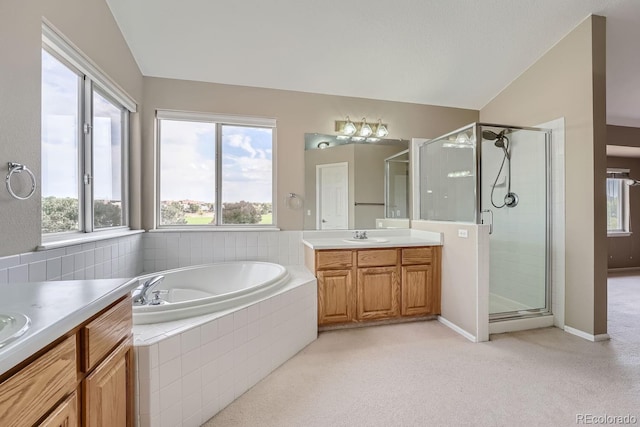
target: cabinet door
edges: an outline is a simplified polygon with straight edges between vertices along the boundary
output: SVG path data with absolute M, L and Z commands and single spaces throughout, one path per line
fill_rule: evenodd
M 132 403 L 133 399 L 132 376 L 133 371 L 131 338 L 128 338 L 115 349 L 83 382 L 84 410 L 84 425 L 92 427 L 101 427 L 132 426 Z
M 358 268 L 357 287 L 357 320 L 381 319 L 397 317 L 400 313 L 399 304 L 399 289 L 398 270 L 395 266 L 392 267 L 382 267 Z
M 352 276 L 352 270 L 330 270 L 317 272 L 318 284 L 318 325 L 349 322 L 353 320 L 354 294 Z
M 438 305 L 436 301 L 437 296 L 434 288 L 433 271 L 432 264 L 424 265 L 402 266 L 402 315 L 405 316 L 436 314 Z
M 70 396 L 54 410 L 55 411 L 38 426 L 42 427 L 78 427 L 78 412 L 77 393 L 75 392 Z

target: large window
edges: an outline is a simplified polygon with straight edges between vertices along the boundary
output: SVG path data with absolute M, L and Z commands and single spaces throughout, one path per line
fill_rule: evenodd
M 273 174 L 274 120 L 160 111 L 157 116 L 158 120 L 159 173 L 158 226 L 269 226 L 275 224 L 273 204 Z
M 607 231 L 609 235 L 614 235 L 627 234 L 630 232 L 629 225 L 629 195 L 628 186 L 625 179 L 613 178 L 607 178 L 606 182 L 607 194 Z
M 41 112 L 42 142 L 42 231 L 44 235 L 50 236 L 56 233 L 89 232 L 112 229 L 127 226 L 127 148 L 129 111 L 135 111 L 135 103 L 80 53 L 76 51 L 50 27 L 43 25 L 42 73 L 42 108 Z

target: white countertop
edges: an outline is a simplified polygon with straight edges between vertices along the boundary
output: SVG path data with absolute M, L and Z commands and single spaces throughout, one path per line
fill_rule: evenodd
M 322 249 L 347 249 L 370 248 L 399 247 L 422 246 L 438 246 L 442 245 L 442 237 L 441 233 L 423 231 L 419 230 L 407 229 L 402 230 L 398 229 L 384 229 L 379 230 L 366 230 L 368 239 L 361 240 L 345 241 L 353 238 L 354 231 L 345 230 L 339 231 L 305 231 L 303 234 L 303 243 L 307 246 L 315 250 Z M 383 241 L 377 241 L 378 238 Z
M 12 284 L 0 284 L 0 312 L 19 312 L 31 318 L 31 325 L 25 334 L 0 349 L 0 375 L 10 369 L 91 317 L 134 289 L 138 284 L 137 279 L 115 279 L 60 281 L 52 281 Z

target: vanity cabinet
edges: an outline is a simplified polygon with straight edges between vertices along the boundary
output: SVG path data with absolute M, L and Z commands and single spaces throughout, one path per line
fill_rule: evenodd
M 314 271 L 318 281 L 318 325 L 322 326 L 433 315 L 440 313 L 440 246 L 367 249 L 338 249 L 314 250 L 305 247 L 305 263 L 310 270 Z
M 62 336 L 13 369 L 0 376 L 0 424 L 4 427 L 36 425 L 50 427 L 98 426 L 112 427 L 133 425 L 133 390 L 132 309 L 130 297 L 125 296 L 111 306 Z

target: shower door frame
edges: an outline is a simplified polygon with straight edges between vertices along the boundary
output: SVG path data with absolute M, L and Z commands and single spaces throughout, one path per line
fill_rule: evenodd
M 546 202 L 545 263 L 545 307 L 543 308 L 489 314 L 489 322 L 522 319 L 548 315 L 552 315 L 552 288 L 551 284 L 552 272 L 552 249 L 551 245 L 552 237 L 552 213 L 551 204 L 552 200 L 551 133 L 550 129 L 487 123 L 473 123 L 476 142 L 476 159 L 475 171 L 481 171 L 482 149 L 482 136 L 481 127 L 495 127 L 513 130 L 526 130 L 543 132 L 545 137 L 545 178 Z M 476 176 L 476 202 L 475 211 L 477 224 L 482 224 L 482 187 L 481 176 Z M 526 314 L 521 313 L 526 310 Z

